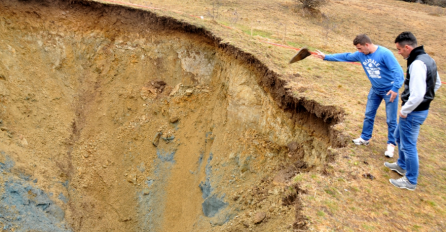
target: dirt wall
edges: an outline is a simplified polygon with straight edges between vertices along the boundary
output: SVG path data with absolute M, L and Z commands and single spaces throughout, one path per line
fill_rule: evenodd
M 229 45 L 223 44 L 208 31 L 166 17 L 158 17 L 153 13 L 90 2 L 36 1 L 19 1 L 7 0 L 0 3 L 0 109 L 1 128 L 0 137 L 1 202 L 0 207 L 0 225 L 9 230 L 70 231 L 209 231 L 223 225 L 243 212 L 255 212 L 263 207 L 275 207 L 280 195 L 275 190 L 256 205 L 235 199 L 259 181 L 275 175 L 279 167 L 299 160 L 304 162 L 307 168 L 322 166 L 333 157 L 330 147 L 342 146 L 346 140 L 338 137 L 332 126 L 342 118 L 342 112 L 302 99 L 294 99 L 284 88 L 285 82 L 252 56 Z M 291 213 L 287 219 L 294 220 Z

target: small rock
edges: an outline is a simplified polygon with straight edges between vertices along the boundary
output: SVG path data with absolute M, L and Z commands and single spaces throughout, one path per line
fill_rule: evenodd
M 287 145 L 289 149 L 289 151 L 293 152 L 297 150 L 298 146 L 297 142 L 294 141 L 287 144 Z
M 160 138 L 162 134 L 162 132 L 158 132 L 155 137 L 152 143 L 155 147 L 157 147 L 159 143 Z
M 158 91 L 156 92 L 161 93 L 162 93 L 164 89 L 167 84 L 167 83 L 161 80 L 154 80 L 156 81 L 152 81 L 152 83 L 151 83 L 153 87 L 155 87 Z
M 181 83 L 180 83 L 176 85 L 170 93 L 169 96 L 171 96 L 175 95 L 178 91 L 181 85 Z
M 130 221 L 133 219 L 130 217 L 127 217 L 119 219 L 119 221 L 124 222 Z
M 368 173 L 366 173 L 362 175 L 364 176 L 362 177 L 372 180 L 376 179 L 375 178 L 372 174 Z
M 254 224 L 258 224 L 262 222 L 265 218 L 266 217 L 266 213 L 264 212 L 260 212 L 256 213 L 256 214 L 253 219 Z
M 170 117 L 169 121 L 171 122 L 169 123 L 174 123 L 178 121 L 179 119 L 180 118 L 176 116 L 171 116 L 173 117 Z
M 234 159 L 235 157 L 235 153 L 230 153 L 229 158 L 230 159 Z
M 194 90 L 192 89 L 187 89 L 185 93 L 188 97 L 189 96 L 192 95 L 192 94 Z
M 20 137 L 20 143 L 22 147 L 24 147 L 28 146 L 28 141 L 27 143 L 26 137 L 25 139 L 22 135 L 18 136 Z
M 160 137 L 167 143 L 168 143 L 176 138 L 174 137 L 176 136 L 170 135 L 172 136 Z
M 126 176 L 128 177 L 126 178 L 129 183 L 136 184 L 137 178 L 135 174 L 131 174 Z

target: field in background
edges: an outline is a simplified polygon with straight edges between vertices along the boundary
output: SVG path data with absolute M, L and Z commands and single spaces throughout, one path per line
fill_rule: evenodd
M 446 34 L 446 10 L 442 8 L 393 0 L 336 0 L 322 8 L 320 16 L 312 17 L 300 7 L 296 1 L 200 0 L 175 1 L 169 0 L 127 0 L 131 3 L 160 8 L 153 11 L 159 14 L 178 18 L 194 24 L 201 25 L 229 43 L 241 48 L 245 51 L 254 55 L 272 69 L 290 81 L 289 86 L 296 96 L 313 99 L 325 105 L 334 105 L 345 110 L 345 121 L 336 127 L 354 138 L 360 135 L 367 94 L 371 85 L 362 70 L 361 66 L 345 63 L 324 62 L 311 57 L 292 65 L 288 65 L 288 61 L 296 51 L 265 43 L 265 41 L 296 47 L 307 47 L 311 50 L 318 49 L 326 53 L 355 52 L 352 41 L 356 34 L 367 33 L 376 44 L 384 46 L 393 51 L 405 71 L 406 63 L 396 52 L 393 41 L 401 31 L 412 31 L 417 37 L 420 44 L 425 45 L 425 49 L 436 61 L 442 81 L 446 82 L 446 56 L 442 49 L 446 47 L 446 43 L 442 35 Z M 446 231 L 446 157 L 445 153 L 446 123 L 446 86 L 442 86 L 432 104 L 428 119 L 421 128 L 419 139 L 420 173 L 419 184 L 415 192 L 395 188 L 389 183 L 388 178 L 398 178 L 398 175 L 383 166 L 384 161 L 396 161 L 384 157 L 387 134 L 384 106 L 379 109 L 371 145 L 366 147 L 357 147 L 350 145 L 340 150 L 335 161 L 323 169 L 299 174 L 294 178 L 308 193 L 301 195 L 310 230 L 323 231 Z

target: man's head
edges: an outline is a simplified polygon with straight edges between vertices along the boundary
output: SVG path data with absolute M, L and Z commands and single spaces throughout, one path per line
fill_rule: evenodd
M 356 47 L 358 51 L 366 55 L 367 55 L 374 52 L 376 50 L 376 46 L 374 46 L 371 40 L 368 36 L 364 34 L 359 34 L 361 35 L 357 35 L 353 41 L 353 43 Z
M 396 47 L 398 51 L 398 55 L 399 54 L 403 56 L 403 58 L 407 59 L 409 56 L 412 50 L 417 47 L 417 41 L 414 35 L 410 32 L 403 32 L 397 36 L 395 40 Z

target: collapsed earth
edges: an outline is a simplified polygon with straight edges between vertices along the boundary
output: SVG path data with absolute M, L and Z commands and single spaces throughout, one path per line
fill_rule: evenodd
M 347 137 L 332 128 L 344 118 L 341 109 L 290 95 L 283 79 L 252 55 L 226 43 L 205 29 L 147 11 L 87 1 L 60 1 L 56 0 L 34 1 L 5 0 L 0 3 L 0 227 L 7 231 L 212 231 L 216 230 L 239 231 L 255 227 L 257 231 L 281 231 L 306 228 L 306 219 L 301 213 L 299 194 L 305 191 L 290 181 L 297 173 L 315 169 L 323 171 L 326 164 L 336 157 L 336 148 L 346 146 Z

